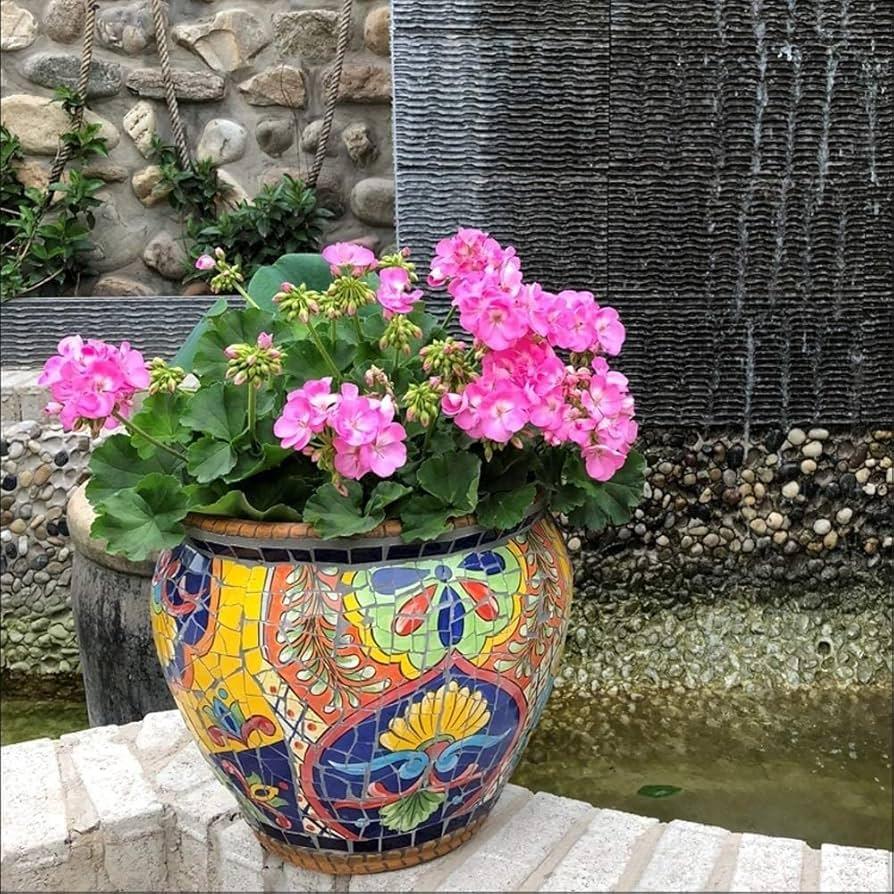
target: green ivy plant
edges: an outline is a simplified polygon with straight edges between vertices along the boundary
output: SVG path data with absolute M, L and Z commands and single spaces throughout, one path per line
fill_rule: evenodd
M 442 324 L 419 305 L 407 316 L 412 329 L 398 339 L 379 302 L 365 304 L 353 315 L 331 320 L 314 313 L 304 320 L 282 309 L 282 283 L 298 283 L 301 295 L 309 290 L 323 298 L 337 291 L 327 263 L 318 255 L 293 253 L 257 270 L 245 289 L 239 267 L 224 260 L 220 252 L 215 279 L 221 291 L 242 291 L 247 306 L 236 309 L 221 298 L 199 324 L 170 365 L 153 361 L 153 391 L 131 421 L 129 433 L 109 436 L 93 452 L 87 494 L 98 515 L 92 533 L 107 540 L 110 550 L 136 560 L 181 541 L 188 512 L 259 520 L 308 522 L 325 538 L 351 537 L 371 530 L 388 518 L 400 518 L 405 541 L 433 539 L 447 531 L 455 518 L 474 513 L 482 525 L 503 531 L 519 523 L 538 501 L 556 512 L 567 514 L 572 524 L 595 530 L 628 521 L 642 494 L 644 458 L 631 451 L 623 468 L 607 483 L 591 480 L 575 450 L 532 442 L 500 449 L 471 438 L 436 409 L 414 417 L 401 410 L 406 431 L 407 461 L 391 477 L 336 481 L 306 454 L 282 447 L 272 431 L 290 392 L 312 379 L 333 376 L 333 388 L 343 382 L 388 381 L 400 409 L 410 406 L 414 383 L 428 382 L 420 348 L 448 336 Z M 232 381 L 232 359 L 225 352 L 229 345 L 254 346 L 262 332 L 269 334 L 282 356 L 275 374 L 266 377 L 259 389 Z M 375 290 L 378 278 L 369 273 L 364 284 Z M 186 371 L 194 374 L 194 384 L 187 386 Z
M 265 185 L 251 203 L 243 203 L 210 219 L 193 218 L 187 225 L 190 258 L 194 260 L 220 246 L 229 258 L 242 265 L 246 276 L 251 277 L 262 266 L 273 264 L 281 255 L 319 251 L 325 222 L 332 217 L 331 212 L 320 206 L 315 191 L 288 175 L 284 175 L 277 183 Z
M 69 166 L 67 176 L 49 183 L 46 190 L 23 186 L 16 174 L 16 167 L 23 158 L 20 141 L 4 126 L 0 125 L 0 235 L 3 261 L 0 267 L 0 297 L 3 301 L 48 287 L 62 288 L 78 281 L 86 265 L 87 253 L 94 247 L 88 235 L 95 225 L 94 211 L 102 202 L 96 195 L 104 181 L 84 175 L 83 164 L 91 159 L 108 156 L 107 142 L 100 135 L 100 124 L 84 123 L 61 136 L 61 141 L 67 152 Z M 76 92 L 60 87 L 55 97 L 71 114 L 81 102 Z

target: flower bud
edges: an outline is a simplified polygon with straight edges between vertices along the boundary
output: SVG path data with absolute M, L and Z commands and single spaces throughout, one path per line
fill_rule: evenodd
M 389 320 L 379 344 L 380 349 L 384 351 L 389 348 L 396 348 L 408 356 L 411 352 L 410 343 L 413 339 L 422 338 L 422 329 L 415 324 L 405 315 L 396 314 Z
M 262 332 L 258 337 L 255 345 L 241 343 L 228 346 L 224 352 L 229 361 L 227 368 L 226 377 L 230 379 L 237 385 L 249 383 L 254 387 L 258 388 L 265 382 L 280 374 L 282 370 L 282 364 L 285 354 L 274 346 L 272 336 Z
M 149 394 L 155 394 L 161 392 L 174 393 L 185 377 L 185 371 L 179 367 L 169 367 L 163 359 L 156 357 L 149 364 L 150 383 L 148 390 Z
M 311 316 L 319 312 L 321 296 L 318 292 L 308 289 L 304 283 L 297 287 L 284 281 L 281 286 L 281 291 L 274 295 L 273 300 L 279 307 L 281 315 L 291 322 L 298 321 L 307 324 Z

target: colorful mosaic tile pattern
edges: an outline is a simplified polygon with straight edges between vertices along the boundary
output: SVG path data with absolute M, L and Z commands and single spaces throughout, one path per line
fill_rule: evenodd
M 438 547 L 440 555 L 352 564 L 346 551 L 338 564 L 269 561 L 277 544 L 255 544 L 249 560 L 194 538 L 160 557 L 153 582 L 152 624 L 159 657 L 176 702 L 217 777 L 235 793 L 251 826 L 266 840 L 294 847 L 363 855 L 417 847 L 463 829 L 484 817 L 507 781 L 549 695 L 566 629 L 571 595 L 571 569 L 561 534 L 551 519 L 543 515 L 510 536 L 486 542 L 468 532 Z M 387 542 L 363 547 L 387 556 Z

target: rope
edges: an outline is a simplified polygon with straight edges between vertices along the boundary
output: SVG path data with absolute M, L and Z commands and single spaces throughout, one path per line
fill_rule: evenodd
M 337 44 L 335 61 L 327 79 L 327 96 L 325 110 L 314 160 L 308 179 L 307 184 L 311 189 L 315 187 L 325 159 L 339 91 L 344 61 L 349 46 L 353 0 L 343 0 L 338 25 Z
M 171 67 L 167 35 L 166 9 L 162 0 L 152 0 L 151 5 L 158 51 L 167 107 L 169 112 L 173 138 L 180 158 L 181 167 L 185 170 L 192 167 L 192 161 L 190 151 L 180 113 Z
M 77 92 L 79 101 L 70 117 L 72 131 L 77 131 L 82 126 L 92 63 L 95 34 L 95 21 L 98 4 L 94 2 L 86 3 L 84 34 L 77 86 Z M 71 147 L 65 143 L 61 143 L 56 153 L 49 177 L 49 183 L 57 182 L 61 177 L 71 153 Z

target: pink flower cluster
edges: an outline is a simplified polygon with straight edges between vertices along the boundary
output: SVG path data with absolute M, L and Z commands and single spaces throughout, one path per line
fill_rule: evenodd
M 103 421 L 106 428 L 115 428 L 118 424 L 111 414 L 130 415 L 135 392 L 149 387 L 150 376 L 141 353 L 131 348 L 127 341 L 117 347 L 98 340 L 83 341 L 80 336 L 68 336 L 58 343 L 58 353 L 47 360 L 38 381 L 40 385 L 49 388 L 52 398 L 45 411 L 49 414 L 58 415 L 65 430 L 79 428 L 86 421 Z
M 309 380 L 300 388 L 289 393 L 283 412 L 274 425 L 274 432 L 283 447 L 306 452 L 317 462 L 323 454 L 320 446 L 311 444 L 315 436 L 322 436 L 321 443 L 331 443 L 334 452 L 333 467 L 342 477 L 357 480 L 370 472 L 385 479 L 405 464 L 407 455 L 405 443 L 406 432 L 403 426 L 394 421 L 395 407 L 390 396 L 361 395 L 356 385 L 345 382 L 338 393 L 332 392 L 332 378 Z
M 504 248 L 482 231 L 464 229 L 438 244 L 428 283 L 435 286 L 446 284 L 460 315 L 460 324 L 475 337 L 477 346 L 483 351 L 481 375 L 460 392 L 444 394 L 441 410 L 471 437 L 506 443 L 521 438 L 527 430 L 540 434 L 548 444 L 573 443 L 579 447 L 589 475 L 598 481 L 608 480 L 623 464 L 637 433 L 633 402 L 625 376 L 610 369 L 603 355 L 618 355 L 626 335 L 615 308 L 599 306 L 591 293 L 578 291 L 546 292 L 537 284 L 525 284 L 514 248 Z M 556 348 L 592 357 L 592 367 L 566 366 L 556 353 Z

